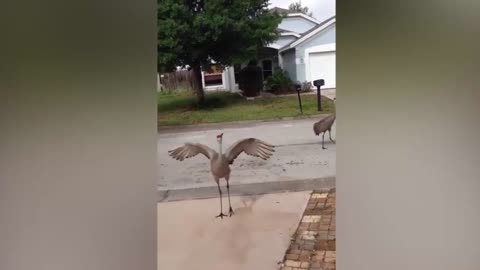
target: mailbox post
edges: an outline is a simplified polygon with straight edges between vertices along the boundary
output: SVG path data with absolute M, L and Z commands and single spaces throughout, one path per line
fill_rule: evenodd
M 302 105 L 301 98 L 300 94 L 301 86 L 300 84 L 295 84 L 295 90 L 296 88 L 299 104 L 301 114 L 303 114 L 303 110 Z
M 317 107 L 318 111 L 321 111 L 321 92 L 320 87 L 324 85 L 324 80 L 322 79 L 318 79 L 320 80 L 316 80 L 312 83 L 317 87 Z

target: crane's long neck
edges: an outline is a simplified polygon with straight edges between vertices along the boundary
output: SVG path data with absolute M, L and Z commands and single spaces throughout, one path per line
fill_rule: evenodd
M 219 155 L 221 156 L 223 154 L 222 149 L 222 142 L 220 139 L 219 144 Z

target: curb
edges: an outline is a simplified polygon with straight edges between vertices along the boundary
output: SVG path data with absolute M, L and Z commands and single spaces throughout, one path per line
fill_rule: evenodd
M 230 196 L 247 196 L 269 194 L 289 192 L 295 192 L 315 190 L 328 190 L 335 187 L 336 176 L 328 177 L 309 179 L 282 181 L 233 185 L 230 186 Z M 216 185 L 215 186 L 211 186 L 195 188 L 164 190 L 159 189 L 157 192 L 157 203 L 187 200 L 196 200 L 203 199 L 218 198 L 218 189 Z M 227 188 L 222 185 L 222 191 Z
M 329 113 L 324 113 L 320 114 L 308 115 L 303 116 L 293 117 L 287 117 L 275 119 L 257 120 L 236 121 L 232 122 L 210 123 L 206 123 L 190 125 L 176 126 L 163 126 L 157 127 L 157 134 L 169 133 L 173 133 L 179 131 L 196 131 L 203 130 L 207 129 L 220 128 L 244 127 L 248 125 L 252 125 L 262 123 L 273 123 L 278 122 L 295 120 L 318 119 L 318 117 L 326 117 Z

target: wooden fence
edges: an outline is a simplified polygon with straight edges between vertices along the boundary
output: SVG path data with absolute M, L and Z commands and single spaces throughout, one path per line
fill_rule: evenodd
M 168 73 L 160 74 L 159 83 L 159 91 L 164 92 L 187 91 L 193 91 L 194 83 L 193 71 L 184 70 L 177 71 Z

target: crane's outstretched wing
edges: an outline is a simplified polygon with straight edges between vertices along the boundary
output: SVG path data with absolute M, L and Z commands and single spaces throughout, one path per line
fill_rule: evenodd
M 198 155 L 198 154 L 202 154 L 209 159 L 211 159 L 216 153 L 217 152 L 207 146 L 198 143 L 192 144 L 194 143 L 185 143 L 184 145 L 177 148 L 173 150 L 168 151 L 169 155 L 173 158 L 177 160 L 182 161 L 187 158 L 189 158 Z
M 252 138 L 248 138 L 236 142 L 225 152 L 225 156 L 231 165 L 237 157 L 243 152 L 249 155 L 261 158 L 265 160 L 269 158 L 275 150 L 274 151 L 274 146 L 267 143 L 258 139 Z

